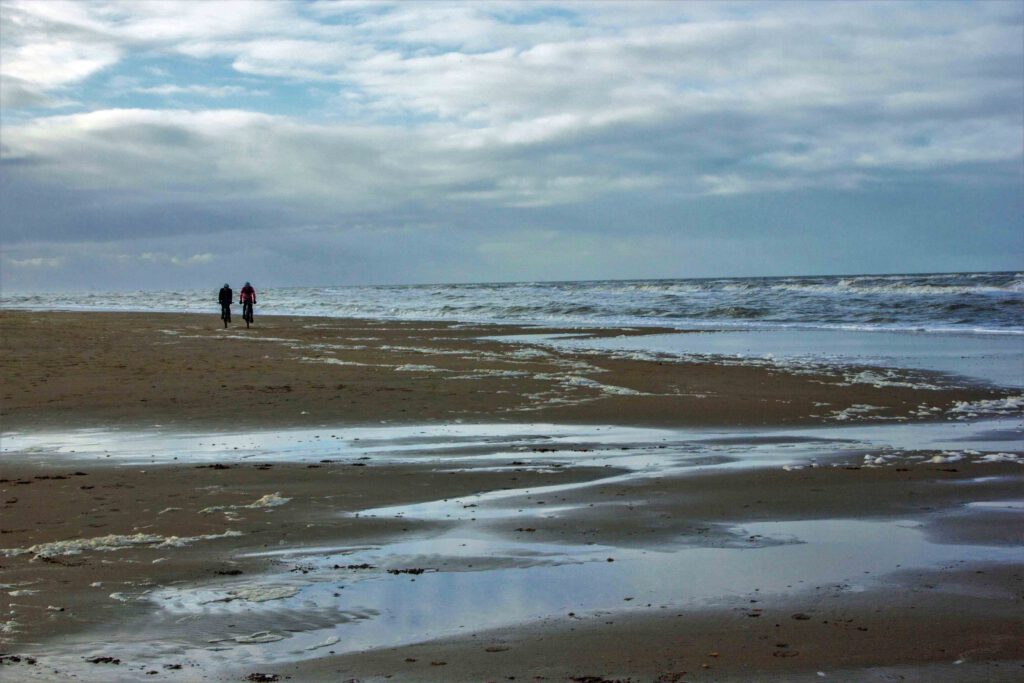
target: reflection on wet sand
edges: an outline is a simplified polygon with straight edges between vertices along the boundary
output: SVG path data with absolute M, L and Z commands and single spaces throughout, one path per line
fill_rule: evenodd
M 419 426 L 224 434 L 89 431 L 69 434 L 8 434 L 3 454 L 58 467 L 88 468 L 96 477 L 134 467 L 169 468 L 187 458 L 189 465 L 315 467 L 325 472 L 388 469 L 391 480 L 406 467 L 454 480 L 501 476 L 440 498 L 428 487 L 396 504 L 353 506 L 351 500 L 316 499 L 317 524 L 383 525 L 353 543 L 329 530 L 260 549 L 258 524 L 313 522 L 298 490 L 289 490 L 284 471 L 269 484 L 282 490 L 196 510 L 211 522 L 246 529 L 235 559 L 263 563 L 259 574 L 223 571 L 213 578 L 141 585 L 116 591 L 121 609 L 54 640 L 36 638 L 24 645 L 47 669 L 18 668 L 19 675 L 45 677 L 55 670 L 87 680 L 113 680 L 92 661 L 115 645 L 123 673 L 156 671 L 151 677 L 171 676 L 180 662 L 204 674 L 232 670 L 244 662 L 273 666 L 476 634 L 545 627 L 559 620 L 627 619 L 745 605 L 747 618 L 758 618 L 766 605 L 792 602 L 817 593 L 873 595 L 902 572 L 1024 564 L 1024 550 L 1008 524 L 1020 520 L 1019 471 L 1024 440 L 1019 422 L 1005 418 L 976 423 L 954 422 L 763 430 L 685 430 L 539 425 Z M 956 534 L 942 525 L 952 512 L 978 521 L 997 513 L 997 533 Z M 908 505 L 902 478 L 909 477 L 917 505 Z M 817 494 L 835 499 L 811 505 L 805 499 Z

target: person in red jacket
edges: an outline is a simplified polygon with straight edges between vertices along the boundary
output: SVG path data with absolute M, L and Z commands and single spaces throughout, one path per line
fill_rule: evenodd
M 256 302 L 256 292 L 250 283 L 247 281 L 240 291 L 240 298 L 239 302 L 243 308 L 243 317 L 246 321 L 247 325 L 253 321 L 252 307 Z
M 256 292 L 250 283 L 247 281 L 240 291 L 240 304 L 250 303 L 255 304 L 256 302 Z

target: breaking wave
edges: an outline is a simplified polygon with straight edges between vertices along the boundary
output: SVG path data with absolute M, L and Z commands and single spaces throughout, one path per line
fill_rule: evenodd
M 581 326 L 664 326 L 676 328 L 810 328 L 944 332 L 980 334 L 1024 334 L 1024 272 L 797 277 L 505 283 L 435 285 L 272 288 L 261 292 L 258 312 L 332 317 L 480 322 L 504 322 Z M 5 295 L 0 302 L 5 309 L 121 310 L 152 311 L 155 300 L 167 311 L 216 312 L 216 285 L 208 291 L 44 294 Z

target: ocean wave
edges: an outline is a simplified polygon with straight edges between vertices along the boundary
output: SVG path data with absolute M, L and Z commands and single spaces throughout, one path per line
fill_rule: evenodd
M 724 307 L 717 307 L 707 311 L 707 317 L 712 318 L 753 319 L 766 317 L 770 314 L 763 309 L 745 306 L 728 306 Z
M 774 284 L 773 289 L 783 292 L 822 295 L 847 296 L 853 294 L 889 296 L 960 296 L 976 294 L 981 295 L 1010 295 L 1024 292 L 1024 287 L 1015 285 L 1001 286 L 930 285 L 922 284 L 917 285 L 903 284 L 818 284 L 788 284 Z
M 292 314 L 329 317 L 482 322 L 511 322 L 550 325 L 598 326 L 655 326 L 740 329 L 827 329 L 982 334 L 1024 334 L 1024 279 L 1019 272 L 914 275 L 602 281 L 577 282 L 387 286 L 297 287 L 261 289 L 260 310 L 268 314 Z M 95 310 L 154 311 L 154 300 L 163 311 L 217 313 L 215 288 L 192 291 L 48 294 L 41 292 L 0 296 L 0 307 L 42 310 Z

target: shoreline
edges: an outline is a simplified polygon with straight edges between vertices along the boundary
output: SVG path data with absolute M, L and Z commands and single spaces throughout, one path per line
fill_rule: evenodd
M 559 680 L 817 680 L 819 671 L 842 680 L 874 680 L 887 673 L 939 680 L 1014 680 L 1024 665 L 1024 628 L 1019 621 L 1024 556 L 1018 503 L 1024 447 L 1017 392 L 982 387 L 931 389 L 849 383 L 846 372 L 793 374 L 774 368 L 618 358 L 478 338 L 496 330 L 473 325 L 262 317 L 254 330 L 221 332 L 214 316 L 1 312 L 4 445 L 0 458 L 0 636 L 0 671 L 27 680 L 238 680 L 256 672 L 294 679 L 469 681 L 542 676 Z M 957 405 L 988 401 L 1009 406 L 1000 421 L 979 423 Z

